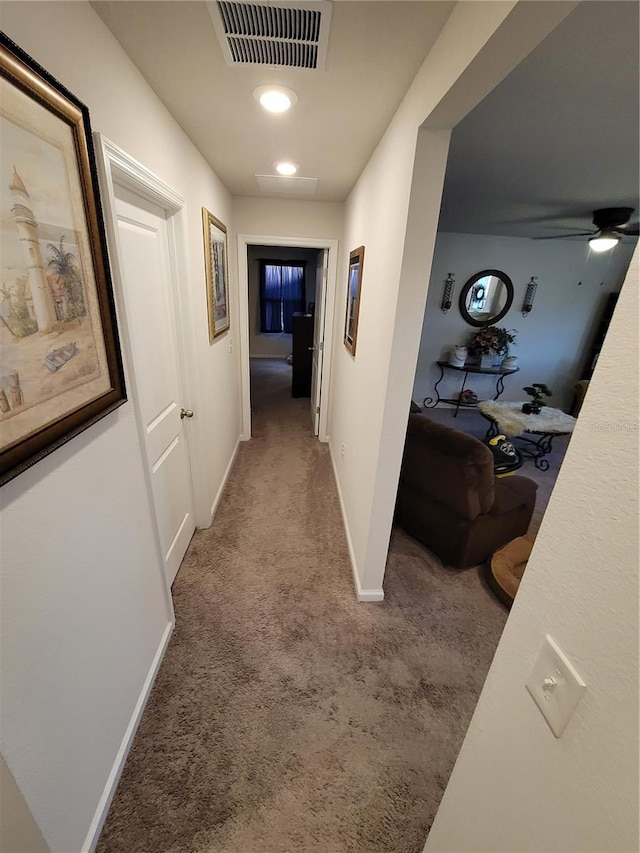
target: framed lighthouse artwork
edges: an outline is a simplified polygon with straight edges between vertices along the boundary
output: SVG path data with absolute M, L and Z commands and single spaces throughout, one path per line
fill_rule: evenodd
M 6 483 L 122 404 L 126 398 L 88 113 L 84 105 L 4 35 L 0 33 L 0 135 L 2 142 L 0 181 L 0 486 Z

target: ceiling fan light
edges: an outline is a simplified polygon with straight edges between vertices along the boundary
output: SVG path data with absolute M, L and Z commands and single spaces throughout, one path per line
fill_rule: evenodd
M 617 245 L 620 240 L 619 236 L 615 235 L 611 232 L 603 232 L 599 235 L 591 238 L 589 241 L 590 248 L 594 251 L 600 253 L 613 249 Z

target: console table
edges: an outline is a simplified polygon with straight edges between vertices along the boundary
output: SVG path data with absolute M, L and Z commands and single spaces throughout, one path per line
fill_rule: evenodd
M 472 408 L 477 406 L 477 402 L 463 402 L 460 398 L 465 388 L 468 374 L 496 375 L 496 393 L 492 400 L 497 400 L 504 391 L 504 378 L 519 371 L 518 367 L 507 369 L 499 367 L 482 368 L 478 365 L 466 363 L 461 367 L 455 366 L 446 361 L 437 361 L 436 363 L 440 369 L 440 375 L 434 386 L 435 397 L 426 397 L 423 402 L 424 408 L 433 408 L 442 402 L 455 405 L 454 417 L 457 417 L 459 407 Z M 458 398 L 443 398 L 439 396 L 438 387 L 444 376 L 445 369 L 459 372 L 464 374 L 462 384 Z

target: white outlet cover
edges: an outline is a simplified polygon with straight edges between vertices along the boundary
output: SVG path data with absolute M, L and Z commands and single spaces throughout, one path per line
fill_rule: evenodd
M 527 689 L 546 720 L 553 733 L 557 738 L 561 736 L 576 708 L 587 686 L 578 672 L 550 635 L 546 635 L 543 645 L 526 685 Z

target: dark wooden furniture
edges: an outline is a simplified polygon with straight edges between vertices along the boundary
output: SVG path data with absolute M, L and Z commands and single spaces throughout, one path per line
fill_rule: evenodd
M 440 376 L 436 382 L 434 388 L 435 397 L 426 397 L 423 402 L 424 408 L 433 408 L 442 402 L 455 405 L 454 417 L 457 417 L 459 408 L 475 407 L 477 403 L 464 402 L 460 399 L 465 387 L 469 373 L 473 374 L 496 375 L 496 392 L 493 399 L 497 400 L 504 391 L 504 377 L 518 372 L 520 368 L 504 369 L 500 367 L 482 368 L 478 365 L 474 365 L 467 363 L 462 367 L 455 366 L 446 361 L 436 361 L 440 369 Z M 438 391 L 438 387 L 444 376 L 444 368 L 464 373 L 464 377 L 458 398 L 441 398 Z
M 292 397 L 311 397 L 312 360 L 312 355 L 314 324 L 314 319 L 311 314 L 293 314 L 292 383 Z

